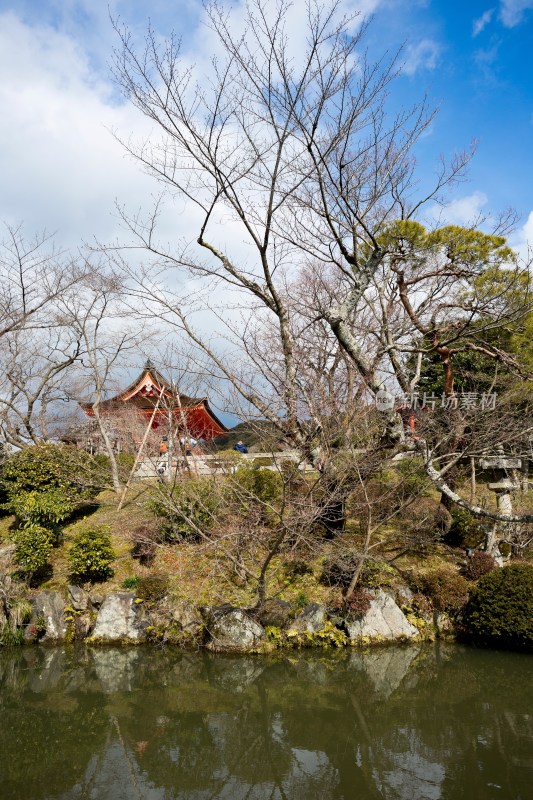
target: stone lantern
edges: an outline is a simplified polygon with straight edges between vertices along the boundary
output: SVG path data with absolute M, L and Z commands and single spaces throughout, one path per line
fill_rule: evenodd
M 518 483 L 508 476 L 508 471 L 516 470 L 521 468 L 522 462 L 520 458 L 506 456 L 500 444 L 494 453 L 481 458 L 479 463 L 482 469 L 492 471 L 493 480 L 488 484 L 488 488 L 495 493 L 498 513 L 504 515 L 512 515 L 513 511 L 512 504 L 511 491 L 518 489 Z M 485 548 L 500 564 L 504 560 L 499 550 L 499 544 L 506 537 L 500 533 L 503 523 L 496 522 L 488 533 Z

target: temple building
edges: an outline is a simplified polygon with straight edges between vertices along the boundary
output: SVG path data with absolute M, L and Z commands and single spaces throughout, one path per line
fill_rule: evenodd
M 99 407 L 100 418 L 105 420 L 105 426 L 112 440 L 115 452 L 134 451 L 149 429 L 146 452 L 166 452 L 167 442 L 174 441 L 190 446 L 190 442 L 207 442 L 229 431 L 210 407 L 207 397 L 193 398 L 182 394 L 148 361 L 140 375 L 126 388 L 115 396 L 100 402 Z M 84 426 L 76 438 L 77 444 L 94 453 L 102 450 L 97 425 Z M 94 402 L 83 402 L 79 404 L 87 416 L 94 419 Z

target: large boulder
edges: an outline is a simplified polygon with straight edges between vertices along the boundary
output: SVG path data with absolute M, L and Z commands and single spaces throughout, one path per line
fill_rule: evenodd
M 202 630 L 204 622 L 200 613 L 196 607 L 191 603 L 185 600 L 179 600 L 172 606 L 170 614 L 173 621 L 183 633 L 189 634 L 192 636 L 198 636 Z
M 305 607 L 301 614 L 295 618 L 290 627 L 288 632 L 301 634 L 306 632 L 315 633 L 323 629 L 327 620 L 327 612 L 324 606 L 316 603 L 312 603 Z
M 115 592 L 107 595 L 103 601 L 98 613 L 92 638 L 97 641 L 108 642 L 131 641 L 137 641 L 143 638 L 146 625 L 142 617 L 139 605 L 135 603 L 135 595 L 130 592 Z
M 259 645 L 265 635 L 264 628 L 242 609 L 226 606 L 211 609 L 206 619 L 206 628 L 210 638 L 206 648 L 217 652 L 246 651 L 253 649 Z
M 57 592 L 46 590 L 42 590 L 32 600 L 33 611 L 30 623 L 30 627 L 38 623 L 41 624 L 44 620 L 45 631 L 40 640 L 43 642 L 55 642 L 63 640 L 67 629 L 64 614 L 65 603 L 61 595 Z
M 75 585 L 69 585 L 68 590 L 69 598 L 71 607 L 76 611 L 83 611 L 87 610 L 89 602 L 89 597 L 85 591 L 82 588 Z
M 409 623 L 406 617 L 391 596 L 378 589 L 371 601 L 369 609 L 359 618 L 347 618 L 344 623 L 349 638 L 360 643 L 402 640 L 414 638 L 418 633 L 417 629 Z

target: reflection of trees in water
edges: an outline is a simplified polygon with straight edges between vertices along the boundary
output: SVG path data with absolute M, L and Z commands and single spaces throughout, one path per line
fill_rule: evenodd
M 94 699 L 87 695 L 64 692 L 65 680 L 74 677 L 68 673 L 64 654 L 59 650 L 41 650 L 35 649 L 0 654 L 0 714 L 2 733 L 0 751 L 0 797 L 12 800 L 37 800 L 50 796 L 51 786 L 55 794 L 69 791 L 84 773 L 94 754 L 105 746 L 108 724 L 108 716 L 102 707 L 94 704 Z
M 527 797 L 532 764 L 533 723 L 526 713 L 532 702 L 528 657 L 429 646 L 420 650 L 395 648 L 367 653 L 356 651 L 325 655 L 290 653 L 271 659 L 135 650 L 84 651 L 81 659 L 58 650 L 28 650 L 0 657 L 2 728 L 18 732 L 0 747 L 0 796 L 14 798 L 59 797 L 63 800 L 94 796 L 101 798 L 139 797 L 161 800 L 196 797 L 259 800 L 266 798 L 396 798 L 400 800 L 503 796 L 499 784 L 510 797 Z

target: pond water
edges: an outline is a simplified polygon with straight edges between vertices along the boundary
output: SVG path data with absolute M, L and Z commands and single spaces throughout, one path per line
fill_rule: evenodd
M 395 647 L 365 652 L 344 650 L 332 653 L 291 651 L 272 656 L 218 656 L 165 649 L 59 649 L 32 648 L 0 650 L 0 799 L 5 800 L 167 800 L 178 798 L 201 800 L 309 800 L 387 798 L 414 800 L 509 798 L 521 800 L 533 798 L 533 659 L 526 655 L 474 650 L 440 644 L 415 647 Z

